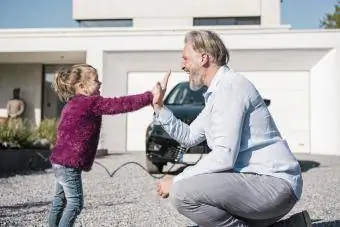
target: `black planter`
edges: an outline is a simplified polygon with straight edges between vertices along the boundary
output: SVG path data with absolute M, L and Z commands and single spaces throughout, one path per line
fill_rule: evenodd
M 31 149 L 0 149 L 0 175 L 5 175 L 30 170 L 42 170 L 47 169 L 52 167 L 49 161 L 49 157 L 51 153 L 50 149 L 29 148 Z
M 98 149 L 96 153 L 96 158 L 102 157 L 108 155 L 108 150 L 106 149 Z

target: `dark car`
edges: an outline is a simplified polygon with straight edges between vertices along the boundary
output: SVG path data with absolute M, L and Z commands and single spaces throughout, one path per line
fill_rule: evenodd
M 190 154 L 198 154 L 203 155 L 209 153 L 210 150 L 205 141 L 191 148 L 187 149 L 182 146 L 176 141 L 169 136 L 157 122 L 154 119 L 147 128 L 146 133 L 146 167 L 150 173 L 161 173 L 164 167 L 168 162 L 173 163 L 182 163 L 183 154 L 187 155 Z M 208 87 L 203 87 L 197 91 L 190 90 L 188 81 L 177 84 L 169 93 L 165 99 L 164 104 L 176 117 L 189 125 L 203 109 L 205 104 L 203 95 L 206 91 Z M 270 100 L 265 99 L 266 104 L 270 105 Z

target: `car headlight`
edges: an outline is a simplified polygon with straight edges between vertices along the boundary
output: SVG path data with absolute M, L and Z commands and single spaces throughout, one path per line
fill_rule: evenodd
M 151 124 L 151 125 L 155 126 L 153 125 L 161 125 L 159 121 L 158 121 L 155 113 L 154 112 L 153 117 Z
M 154 113 L 152 121 L 147 128 L 146 133 L 146 138 L 147 138 L 151 135 L 153 131 L 155 126 L 161 125 L 160 123 L 156 118 L 155 113 Z
M 148 151 L 159 151 L 161 148 L 163 146 L 152 141 L 150 141 L 150 143 L 148 145 Z

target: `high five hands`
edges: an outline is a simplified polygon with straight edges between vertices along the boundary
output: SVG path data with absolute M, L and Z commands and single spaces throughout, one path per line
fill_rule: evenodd
M 153 95 L 153 100 L 152 104 L 155 112 L 158 112 L 163 106 L 163 102 L 164 96 L 166 91 L 169 78 L 171 74 L 171 70 L 169 70 L 164 76 L 162 80 L 155 85 L 152 91 Z

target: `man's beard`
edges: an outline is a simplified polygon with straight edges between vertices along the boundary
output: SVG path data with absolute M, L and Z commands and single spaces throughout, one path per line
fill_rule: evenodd
M 201 74 L 196 70 L 192 70 L 192 72 L 190 72 L 189 86 L 191 90 L 196 91 L 200 89 L 204 86 L 203 79 L 203 75 Z

